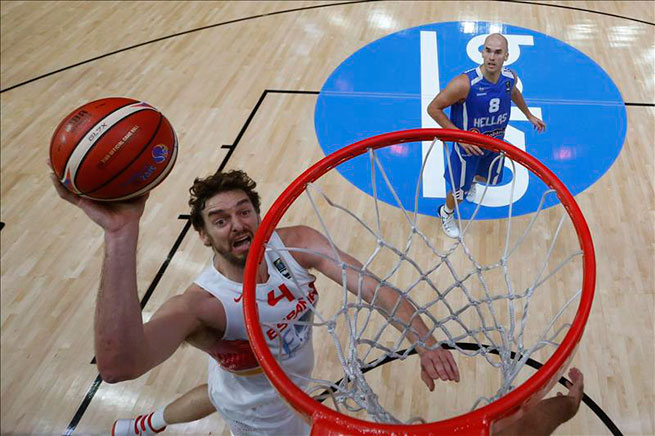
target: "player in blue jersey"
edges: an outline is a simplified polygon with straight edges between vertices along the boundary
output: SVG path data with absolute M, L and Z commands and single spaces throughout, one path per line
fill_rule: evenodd
M 428 114 L 443 128 L 472 131 L 495 137 L 502 140 L 509 121 L 512 101 L 520 109 L 539 132 L 545 131 L 546 124 L 531 113 L 516 85 L 517 79 L 516 73 L 502 66 L 508 57 L 508 41 L 502 34 L 495 33 L 486 37 L 482 52 L 483 64 L 455 77 L 434 99 L 428 107 Z M 444 231 L 450 238 L 459 238 L 460 232 L 457 221 L 454 216 L 455 200 L 459 203 L 466 197 L 470 202 L 474 199 L 477 182 L 494 185 L 500 183 L 502 178 L 503 157 L 496 153 L 482 149 L 472 144 L 454 143 L 450 153 L 450 161 L 446 168 L 444 176 L 449 189 L 445 204 L 439 207 L 439 213 Z M 444 108 L 451 106 L 450 120 L 444 113 Z

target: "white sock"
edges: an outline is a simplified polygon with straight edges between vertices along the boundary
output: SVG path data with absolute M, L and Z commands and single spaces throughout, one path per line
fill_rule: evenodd
M 443 210 L 448 214 L 452 214 L 454 211 L 454 209 L 450 209 L 447 205 L 447 203 L 445 203 L 443 207 Z
M 150 421 L 150 425 L 153 431 L 160 431 L 164 429 L 168 424 L 164 418 L 164 414 L 165 406 L 153 412 Z

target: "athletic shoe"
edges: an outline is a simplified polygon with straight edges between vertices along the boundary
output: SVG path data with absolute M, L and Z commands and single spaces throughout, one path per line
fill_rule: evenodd
M 466 200 L 472 203 L 473 203 L 476 197 L 478 184 L 479 183 L 473 182 L 469 190 L 466 195 Z
M 442 227 L 446 235 L 451 238 L 456 239 L 459 237 L 460 233 L 454 214 L 454 212 L 449 214 L 445 211 L 444 206 L 446 205 L 441 205 L 438 212 L 440 217 L 442 221 Z
M 152 413 L 148 415 L 140 415 L 133 419 L 119 419 L 114 422 L 111 433 L 112 436 L 142 436 L 153 435 L 166 429 L 166 427 L 159 429 L 153 429 L 151 422 Z

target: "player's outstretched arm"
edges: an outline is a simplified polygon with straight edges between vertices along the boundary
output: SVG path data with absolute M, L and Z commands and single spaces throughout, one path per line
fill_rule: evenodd
M 216 337 L 221 337 L 225 328 L 226 321 L 224 309 L 219 300 L 194 283 L 183 294 L 172 297 L 161 306 L 147 323 L 136 323 L 129 329 L 122 329 L 114 334 L 125 336 L 125 341 L 122 345 L 101 350 L 104 359 L 101 366 L 100 352 L 98 354 L 98 366 L 104 379 L 113 382 L 137 378 L 169 358 L 183 342 L 187 342 L 204 351 L 214 342 Z M 104 338 L 110 337 L 107 333 L 97 330 L 100 335 Z M 98 342 L 95 347 L 98 351 Z
M 412 343 L 422 340 L 426 347 L 416 346 L 421 359 L 421 378 L 430 390 L 434 390 L 434 379 L 459 381 L 458 368 L 450 351 L 440 347 L 434 347 L 437 343 L 413 305 L 396 290 L 388 286 L 380 286 L 380 281 L 370 276 L 364 276 L 361 287 L 361 295 L 364 300 L 375 305 L 385 317 L 399 320 L 404 324 L 412 327 L 408 330 L 400 323 L 392 321 L 392 325 L 405 334 Z M 339 250 L 335 253 L 326 237 L 312 228 L 303 226 L 278 230 L 286 246 L 308 249 L 318 254 L 306 253 L 294 253 L 294 256 L 304 268 L 314 268 L 337 283 L 341 284 L 345 272 L 347 289 L 353 294 L 359 295 L 360 272 L 363 266 L 357 259 Z M 349 266 L 344 270 L 338 261 Z
M 166 360 L 178 349 L 180 345 L 201 329 L 204 325 L 199 311 L 208 311 L 218 303 L 216 299 L 210 300 L 206 292 L 197 290 L 197 285 L 192 284 L 187 291 L 168 300 L 158 309 L 147 323 L 143 324 L 139 312 L 139 319 L 126 328 L 110 329 L 105 323 L 103 328 L 98 327 L 101 314 L 97 311 L 96 340 L 96 350 L 99 370 L 105 381 L 115 382 L 137 378 Z M 113 346 L 113 341 L 119 337 L 123 340 L 118 346 Z M 218 325 L 223 312 L 215 314 Z
M 145 333 L 138 296 L 136 278 L 136 252 L 140 219 L 144 211 L 147 195 L 130 201 L 118 202 L 102 202 L 86 199 L 69 192 L 52 173 L 51 178 L 59 196 L 79 208 L 94 222 L 104 229 L 105 247 L 100 284 L 96 301 L 95 320 L 95 349 L 98 368 L 103 380 L 111 383 L 138 377 L 173 353 L 176 348 L 195 327 L 195 318 L 189 313 L 183 313 L 186 303 L 174 300 L 160 310 L 172 320 L 164 335 L 150 329 L 149 336 Z M 173 328 L 177 334 L 170 333 Z

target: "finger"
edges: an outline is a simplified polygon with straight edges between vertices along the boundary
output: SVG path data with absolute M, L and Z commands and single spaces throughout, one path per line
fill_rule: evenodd
M 579 403 L 584 395 L 584 391 L 583 376 L 580 370 L 574 367 L 569 370 L 569 376 L 571 379 L 572 383 L 568 383 L 567 386 L 569 389 L 569 395 L 573 397 Z
M 448 353 L 449 352 L 445 351 L 441 354 L 441 363 L 443 366 L 444 371 L 449 381 L 454 381 L 455 379 L 455 372 L 453 368 L 452 362 L 448 359 Z
M 436 360 L 435 362 L 434 360 L 434 367 L 439 377 L 442 381 L 446 381 L 450 380 L 450 378 L 445 366 L 440 360 Z
M 427 360 L 429 361 L 424 365 L 423 366 L 423 370 L 426 374 L 428 376 L 432 379 L 436 379 L 440 378 L 438 373 L 435 368 L 431 360 Z
M 467 144 L 466 151 L 471 155 L 480 155 L 480 153 L 479 148 L 471 144 Z
M 476 154 L 480 155 L 480 156 L 484 154 L 482 150 L 478 147 L 477 146 L 473 146 L 474 148 L 475 151 L 476 149 Z
M 447 357 L 444 357 L 442 362 L 443 368 L 446 373 L 447 378 L 448 376 L 448 381 L 453 381 L 457 380 L 457 376 L 455 374 L 455 369 L 454 371 L 453 366 L 450 362 Z
M 454 375 L 454 380 L 457 382 L 461 381 L 460 380 L 460 376 L 459 372 L 458 367 L 451 352 L 447 350 L 446 354 L 446 358 Z
M 452 363 L 448 358 L 450 353 L 445 350 L 441 350 L 439 353 L 439 358 L 444 371 L 446 375 L 448 381 L 453 381 L 456 379 L 455 372 L 452 367 Z
M 50 173 L 50 175 L 49 176 L 56 190 L 60 197 L 67 199 L 69 193 L 71 192 L 62 185 L 62 184 L 54 173 Z
M 421 378 L 431 392 L 434 390 L 435 384 L 432 378 L 428 375 L 426 371 L 422 370 L 421 373 Z
M 575 399 L 575 400 L 578 405 L 581 401 L 584 395 L 584 390 L 583 392 L 582 386 L 576 385 L 575 385 L 570 389 L 569 394 L 569 396 Z
M 447 379 L 446 374 L 441 363 L 437 360 L 438 356 L 431 355 L 426 359 L 427 361 L 425 364 L 424 368 L 429 376 L 433 379 L 437 379 L 438 378 L 444 381 L 448 380 Z
M 583 376 L 582 372 L 577 368 L 573 367 L 569 370 L 569 376 L 575 384 L 578 380 L 582 381 L 583 380 Z
M 574 380 L 573 381 L 572 385 L 569 389 L 579 395 L 581 395 L 584 390 L 584 385 L 583 380 L 581 374 L 580 376 L 576 376 Z
M 55 189 L 59 197 L 70 203 L 74 205 L 79 206 L 83 199 L 80 196 L 76 195 L 65 187 L 56 176 L 54 173 L 50 173 L 50 177 L 53 183 Z

